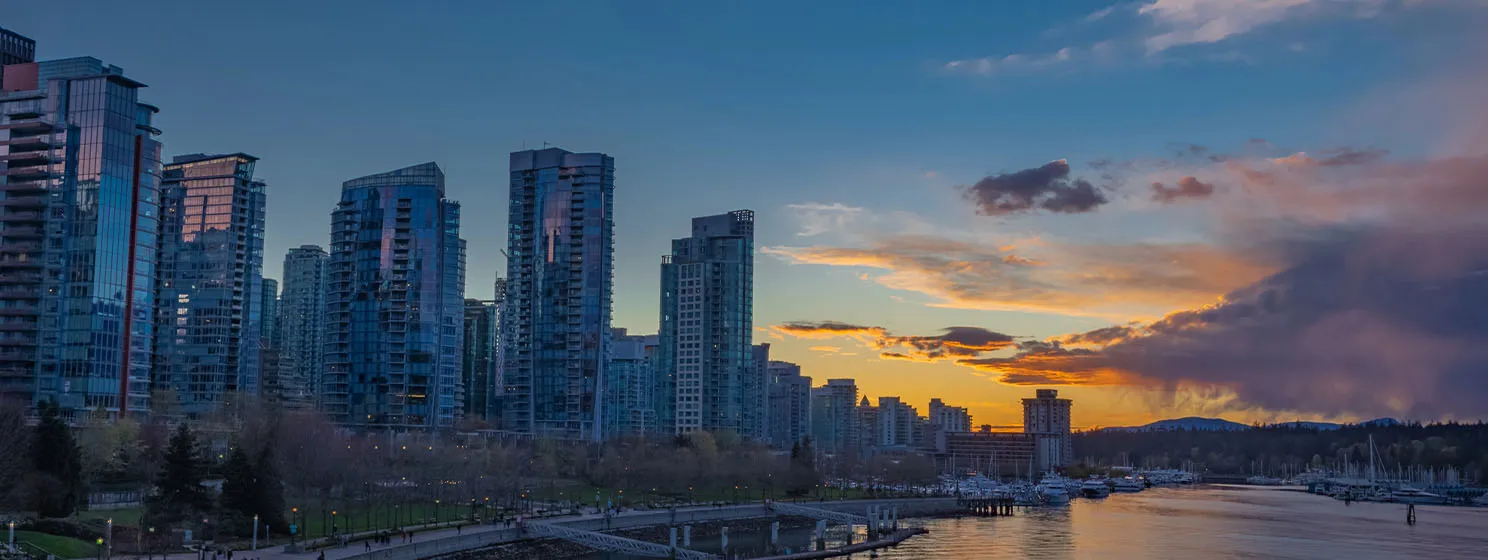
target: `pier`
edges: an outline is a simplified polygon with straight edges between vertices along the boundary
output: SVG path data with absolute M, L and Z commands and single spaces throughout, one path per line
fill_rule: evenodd
M 958 504 L 972 514 L 991 517 L 1000 516 L 1013 516 L 1016 505 L 1015 499 L 1008 497 L 987 497 L 985 498 L 962 498 L 958 500 Z

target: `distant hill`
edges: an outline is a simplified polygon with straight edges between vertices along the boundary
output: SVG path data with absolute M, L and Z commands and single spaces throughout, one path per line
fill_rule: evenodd
M 1200 431 L 1236 431 L 1250 429 L 1248 425 L 1217 418 L 1185 417 L 1185 418 L 1161 420 L 1141 426 L 1104 428 L 1103 431 L 1122 432 L 1152 432 L 1185 430 Z
M 1115 432 L 1154 432 L 1187 430 L 1192 431 L 1240 431 L 1249 429 L 1253 426 L 1218 418 L 1187 417 L 1183 418 L 1160 420 L 1142 426 L 1114 427 L 1104 428 L 1100 431 Z M 1344 424 L 1325 422 L 1310 422 L 1299 421 L 1269 425 L 1273 427 L 1292 427 L 1327 431 L 1340 429 Z M 1400 421 L 1390 418 L 1380 418 L 1358 423 L 1362 426 L 1376 426 L 1385 427 L 1399 425 Z

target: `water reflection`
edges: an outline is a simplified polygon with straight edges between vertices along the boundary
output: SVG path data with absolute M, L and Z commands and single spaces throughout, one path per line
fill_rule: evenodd
M 878 552 L 882 560 L 959 559 L 1016 559 L 1059 560 L 1204 558 L 1231 559 L 1276 558 L 1302 560 L 1342 558 L 1349 560 L 1420 558 L 1488 558 L 1488 509 L 1418 506 L 1418 525 L 1406 526 L 1404 505 L 1359 503 L 1349 506 L 1328 498 L 1272 488 L 1214 486 L 1182 489 L 1158 488 L 1135 494 L 1117 494 L 1103 500 L 1077 500 L 1068 507 L 1021 510 L 1014 517 L 988 518 L 973 517 L 914 520 L 931 531 L 929 535 L 913 538 L 896 548 Z M 734 543 L 761 551 L 768 534 L 730 535 L 731 552 L 739 552 Z M 781 531 L 784 546 L 809 546 L 811 530 Z M 717 553 L 717 537 L 696 541 L 699 549 Z M 595 554 L 584 559 L 618 559 L 624 557 Z M 840 545 L 843 533 L 838 531 L 830 546 Z M 860 554 L 849 558 L 867 559 L 870 555 Z

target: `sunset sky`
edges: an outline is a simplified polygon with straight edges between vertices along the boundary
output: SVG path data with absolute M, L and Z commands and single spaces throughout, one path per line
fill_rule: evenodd
M 816 381 L 852 376 L 868 396 L 899 395 L 922 410 L 932 396 L 971 408 L 976 424 L 1014 425 L 1022 421 L 1018 399 L 1049 386 L 1074 399 L 1077 426 L 1121 425 L 1186 415 L 1222 416 L 1236 421 L 1488 418 L 1488 45 L 1488 5 L 1478 0 L 1207 0 L 939 2 L 120 2 L 53 1 L 9 4 L 0 25 L 36 39 L 39 59 L 95 55 L 148 85 L 141 98 L 162 108 L 156 122 L 167 154 L 244 151 L 262 158 L 257 170 L 269 182 L 267 276 L 276 277 L 288 247 L 325 243 L 342 180 L 434 160 L 446 170 L 448 196 L 463 203 L 470 297 L 488 298 L 504 260 L 508 152 L 549 143 L 572 151 L 603 151 L 616 157 L 615 326 L 646 333 L 657 330 L 659 258 L 695 217 L 744 207 L 756 211 L 755 337 Z

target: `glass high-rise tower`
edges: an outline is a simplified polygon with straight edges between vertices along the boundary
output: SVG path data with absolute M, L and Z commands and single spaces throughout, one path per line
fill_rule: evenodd
M 87 57 L 6 66 L 0 104 L 0 296 L 0 397 L 16 397 L 29 401 L 56 400 L 68 415 L 100 409 L 116 416 L 148 413 L 152 354 L 161 147 L 150 121 L 158 109 L 137 100 L 142 84 L 125 76 L 121 68 Z
M 326 269 L 327 253 L 318 245 L 304 245 L 287 251 L 283 266 L 283 289 L 279 305 L 278 349 L 279 353 L 276 399 L 283 407 L 302 409 L 318 405 L 318 390 L 324 367 L 323 348 L 326 305 Z
M 494 397 L 500 394 L 495 384 L 497 369 L 495 363 L 498 333 L 498 305 L 493 301 L 466 299 L 464 305 L 462 362 L 463 416 L 486 421 L 491 415 Z
M 752 341 L 753 211 L 739 210 L 729 213 L 692 219 L 692 236 L 673 240 L 671 254 L 665 257 L 661 268 L 662 298 L 660 344 L 659 380 L 670 385 L 672 404 L 668 412 L 676 433 L 725 430 L 756 438 L 766 438 L 764 364 L 756 368 Z
M 506 386 L 504 409 L 504 429 L 556 438 L 597 441 L 603 437 L 602 415 L 605 368 L 609 354 L 612 303 L 614 159 L 602 153 L 574 153 L 556 148 L 515 152 L 510 156 L 510 181 L 507 291 L 503 322 L 510 322 L 510 342 L 504 350 L 502 376 Z
M 460 382 L 464 279 L 464 240 L 459 238 L 460 205 L 444 198 L 444 173 L 431 162 L 344 182 L 341 201 L 332 215 L 332 243 L 327 267 L 325 369 L 321 382 L 321 407 L 334 421 L 351 426 L 385 429 L 452 427 L 460 411 Z
M 175 157 L 165 168 L 161 190 L 160 245 L 156 297 L 156 322 L 154 388 L 172 390 L 185 414 L 199 415 L 215 411 L 233 393 L 257 395 L 260 389 L 262 316 L 262 260 L 265 218 L 265 184 L 253 177 L 257 158 L 241 153 L 218 155 L 193 154 Z

